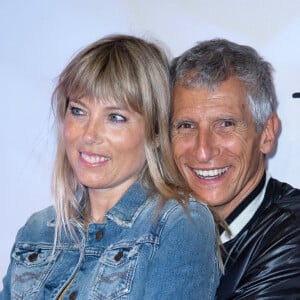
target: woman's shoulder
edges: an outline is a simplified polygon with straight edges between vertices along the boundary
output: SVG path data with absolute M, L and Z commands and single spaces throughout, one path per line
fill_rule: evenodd
M 200 249 L 204 248 L 210 251 L 215 251 L 216 235 L 214 219 L 212 214 L 207 205 L 190 197 L 189 201 L 183 205 L 174 199 L 168 200 L 160 212 L 155 227 L 155 236 L 157 236 L 161 242 L 169 241 L 173 240 L 178 242 L 178 244 L 187 243 L 190 247 L 194 247 Z
M 208 231 L 215 231 L 214 226 L 215 228 L 213 216 L 210 210 L 207 205 L 201 202 L 190 196 L 189 201 L 185 202 L 186 203 L 181 203 L 177 200 L 173 199 L 169 199 L 165 204 L 161 210 L 159 218 L 162 223 L 167 222 L 174 226 L 178 226 L 178 223 L 181 223 L 182 226 L 191 227 L 195 228 L 200 226 L 202 227 L 206 227 Z
M 54 222 L 55 220 L 55 216 L 56 216 L 54 207 L 53 206 L 49 206 L 39 211 L 33 213 L 28 219 L 26 223 L 26 225 L 31 225 L 29 224 L 36 225 L 40 225 L 47 224 L 50 222 Z
M 34 213 L 29 217 L 25 224 L 18 232 L 17 237 L 17 241 L 35 240 L 36 239 L 40 240 L 46 238 L 47 234 L 51 232 L 52 233 L 53 232 L 55 225 L 55 210 L 53 206 L 50 206 Z
M 178 215 L 198 215 L 207 216 L 208 218 L 212 217 L 212 215 L 207 205 L 197 200 L 192 196 L 189 196 L 189 200 L 181 202 L 175 199 L 169 199 L 166 203 L 162 209 L 162 212 L 167 213 L 172 213 Z

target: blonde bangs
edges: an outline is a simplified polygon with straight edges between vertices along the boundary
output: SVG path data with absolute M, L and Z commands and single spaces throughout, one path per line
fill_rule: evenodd
M 102 101 L 116 104 L 120 106 L 126 106 L 139 113 L 143 112 L 142 103 L 142 93 L 140 87 L 140 82 L 135 59 L 132 54 L 122 47 L 118 47 L 114 46 L 99 52 L 99 47 L 94 46 L 79 54 L 69 66 L 61 75 L 59 85 L 61 89 L 59 93 L 62 97 L 78 99 L 85 97 L 98 101 Z M 104 49 L 108 45 L 103 45 Z M 96 50 L 92 51 L 94 47 Z

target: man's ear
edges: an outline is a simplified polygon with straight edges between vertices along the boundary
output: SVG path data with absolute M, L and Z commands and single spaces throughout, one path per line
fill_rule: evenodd
M 265 124 L 263 130 L 261 134 L 260 147 L 261 152 L 264 154 L 269 154 L 272 150 L 276 142 L 279 128 L 279 119 L 276 113 L 274 112 L 273 112 Z

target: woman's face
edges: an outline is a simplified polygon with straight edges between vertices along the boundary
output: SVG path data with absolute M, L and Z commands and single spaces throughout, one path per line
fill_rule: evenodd
M 96 191 L 103 192 L 108 191 L 119 197 L 137 180 L 145 163 L 144 137 L 145 125 L 143 116 L 127 107 L 122 107 L 116 104 L 99 101 L 95 101 L 84 97 L 79 99 L 70 99 L 64 121 L 64 137 L 67 156 L 71 166 L 80 183 L 87 187 L 90 194 Z

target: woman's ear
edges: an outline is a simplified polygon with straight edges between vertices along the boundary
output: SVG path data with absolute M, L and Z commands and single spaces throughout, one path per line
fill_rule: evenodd
M 264 154 L 268 154 L 272 151 L 277 139 L 277 135 L 279 130 L 279 123 L 280 125 L 279 119 L 276 113 L 274 112 L 273 112 L 265 124 L 263 130 L 261 134 L 260 147 L 261 152 Z

